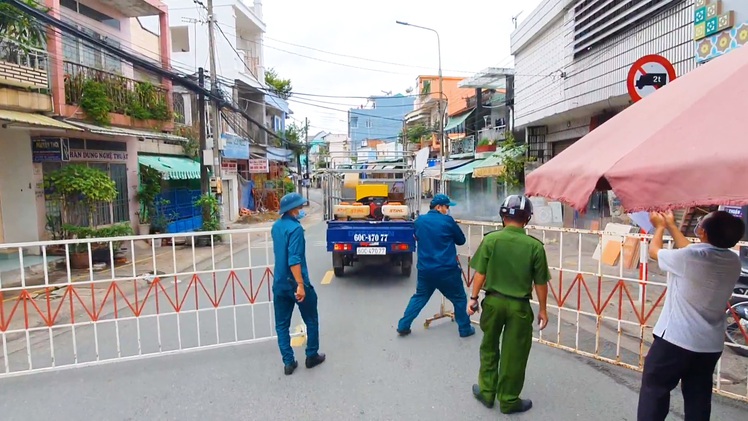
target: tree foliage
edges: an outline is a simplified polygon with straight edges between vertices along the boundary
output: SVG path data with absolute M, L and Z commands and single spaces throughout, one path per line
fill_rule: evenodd
M 13 5 L 3 2 L 0 6 L 0 37 L 14 41 L 19 44 L 9 49 L 17 48 L 21 50 L 29 50 L 33 48 L 40 49 L 44 49 L 46 42 L 46 33 L 44 25 L 29 15 L 21 11 Z M 34 0 L 21 0 L 27 5 L 38 9 L 46 13 L 48 9 L 40 5 Z
M 293 87 L 290 79 L 282 79 L 278 74 L 273 68 L 270 68 L 265 71 L 265 81 L 269 86 L 272 91 L 282 99 L 287 99 L 291 96 Z
M 94 227 L 93 212 L 100 202 L 111 203 L 117 196 L 116 184 L 104 171 L 81 164 L 73 164 L 65 166 L 49 175 L 46 185 L 52 192 L 53 196 L 61 201 L 66 214 L 68 207 L 78 201 L 82 201 L 89 210 L 89 225 Z
M 510 189 L 514 189 L 520 186 L 521 182 L 521 178 L 525 167 L 527 146 L 523 144 L 517 144 L 515 139 L 512 133 L 508 131 L 505 140 L 498 145 L 500 149 L 498 153 L 501 157 L 501 163 L 504 169 L 497 179 L 498 184 L 505 184 Z
M 420 123 L 413 126 L 407 127 L 401 135 L 402 138 L 403 134 L 405 142 L 410 143 L 420 143 L 423 137 L 430 135 L 432 132 L 429 127 L 424 124 Z

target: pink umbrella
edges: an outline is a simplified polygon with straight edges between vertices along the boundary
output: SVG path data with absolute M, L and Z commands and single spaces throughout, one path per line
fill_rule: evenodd
M 748 205 L 748 48 L 739 48 L 702 66 L 678 79 L 625 110 L 528 175 L 526 182 L 526 194 L 565 202 L 577 210 L 584 211 L 594 190 L 613 190 L 626 211 L 677 209 L 700 205 Z

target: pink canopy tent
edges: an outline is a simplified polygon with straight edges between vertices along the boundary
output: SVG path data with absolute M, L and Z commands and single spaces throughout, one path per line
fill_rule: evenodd
M 565 202 L 577 210 L 584 211 L 594 190 L 613 190 L 626 211 L 678 209 L 699 205 L 748 205 L 748 48 L 742 47 L 716 59 L 677 79 L 619 114 L 528 175 L 526 182 L 526 194 Z

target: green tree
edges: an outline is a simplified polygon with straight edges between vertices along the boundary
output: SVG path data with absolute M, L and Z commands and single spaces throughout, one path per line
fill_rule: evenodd
M 501 158 L 501 163 L 504 168 L 500 176 L 497 177 L 497 183 L 505 186 L 509 189 L 517 189 L 521 184 L 521 178 L 524 173 L 526 158 L 527 145 L 521 144 L 517 144 L 512 132 L 507 132 L 506 139 L 498 144 L 499 148 L 497 153 Z
M 45 26 L 29 15 L 21 11 L 13 5 L 3 2 L 0 6 L 0 38 L 7 39 L 15 41 L 6 47 L 6 54 L 18 54 L 20 51 L 26 53 L 33 49 L 43 49 L 46 44 L 46 33 Z M 36 0 L 22 0 L 22 2 L 29 6 L 40 10 L 46 13 L 48 9 L 39 5 Z M 6 57 L 7 60 L 12 57 Z
M 401 138 L 404 138 L 404 143 L 420 143 L 423 137 L 427 136 L 433 133 L 425 124 L 421 123 L 413 126 L 407 127 L 401 134 Z
M 273 68 L 270 68 L 265 71 L 265 81 L 269 86 L 272 91 L 282 99 L 287 99 L 291 97 L 292 91 L 292 84 L 290 79 L 282 79 L 278 74 Z

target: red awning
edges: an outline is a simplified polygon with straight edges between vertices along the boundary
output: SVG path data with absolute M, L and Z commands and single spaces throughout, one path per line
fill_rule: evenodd
M 627 211 L 676 209 L 699 205 L 748 205 L 748 83 L 748 48 L 743 47 L 722 56 L 679 78 L 615 116 L 542 166 L 528 175 L 526 182 L 526 194 L 562 201 L 581 211 L 585 209 L 593 191 L 612 189 Z

